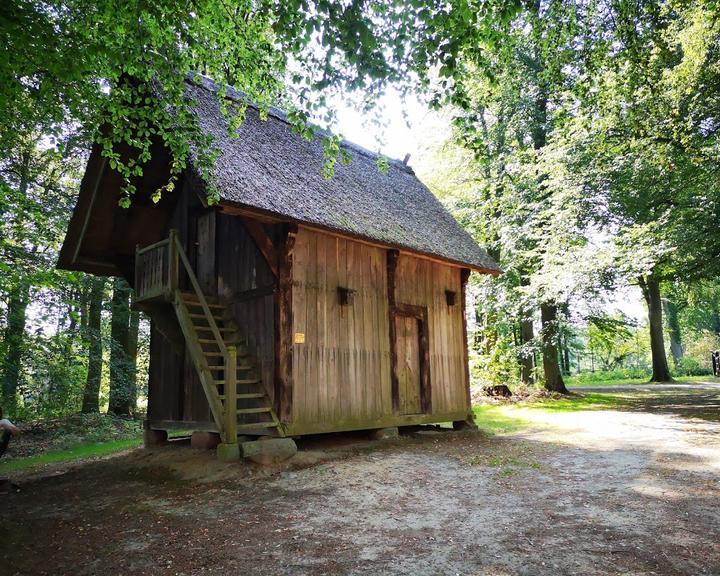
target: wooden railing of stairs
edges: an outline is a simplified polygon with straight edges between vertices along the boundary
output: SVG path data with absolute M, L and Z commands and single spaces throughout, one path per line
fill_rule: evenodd
M 272 408 L 272 403 L 260 378 L 256 360 L 248 352 L 247 340 L 231 319 L 225 306 L 206 297 L 201 288 L 175 230 L 171 230 L 167 239 L 146 247 L 137 247 L 135 264 L 136 294 L 136 305 L 152 317 L 154 312 L 160 312 L 162 306 L 171 305 L 183 336 L 187 353 L 189 353 L 208 401 L 215 425 L 224 444 L 236 444 L 238 432 L 276 436 L 284 436 L 283 428 Z M 180 290 L 180 272 L 185 273 L 191 288 L 190 292 Z

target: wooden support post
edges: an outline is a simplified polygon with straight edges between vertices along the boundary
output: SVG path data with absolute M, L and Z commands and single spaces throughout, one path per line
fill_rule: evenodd
M 293 252 L 297 230 L 297 226 L 292 224 L 285 224 L 283 231 L 280 247 L 278 273 L 278 289 L 275 301 L 275 394 L 274 400 L 275 411 L 282 423 L 289 423 L 292 418 L 292 387 L 293 341 L 292 287 L 293 277 Z
M 175 292 L 178 288 L 179 277 L 179 265 L 177 247 L 177 232 L 174 228 L 169 231 L 169 239 L 167 249 L 167 256 L 168 260 L 167 265 L 167 272 L 166 295 L 168 300 L 172 301 Z
M 461 270 L 461 306 L 462 320 L 463 342 L 464 384 L 466 391 L 466 408 L 471 416 L 471 404 L 470 377 L 469 368 L 468 336 L 467 331 L 466 300 L 466 287 L 471 271 L 468 267 Z
M 237 444 L 237 348 L 232 344 L 227 347 L 227 354 L 225 364 L 225 382 L 224 386 L 225 398 L 225 435 L 224 442 L 230 444 Z
M 389 314 L 389 331 L 391 363 L 391 387 L 392 405 L 393 413 L 398 413 L 399 409 L 399 381 L 397 373 L 397 344 L 395 318 L 396 312 L 396 295 L 395 291 L 396 279 L 396 271 L 399 254 L 398 250 L 387 250 L 387 271 Z

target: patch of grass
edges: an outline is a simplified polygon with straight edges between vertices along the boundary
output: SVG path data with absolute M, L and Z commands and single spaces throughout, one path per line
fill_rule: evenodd
M 600 380 L 585 379 L 577 376 L 565 377 L 565 384 L 569 387 L 596 387 L 611 386 L 626 385 L 647 384 L 650 377 L 623 378 Z
M 548 412 L 570 412 L 586 410 L 596 410 L 618 408 L 627 406 L 627 400 L 621 394 L 582 392 L 558 399 L 521 403 L 522 407 L 533 410 L 542 410 Z
M 614 386 L 637 385 L 642 385 L 653 384 L 649 382 L 650 375 L 646 375 L 622 378 L 596 378 L 598 379 L 588 378 L 585 374 L 578 376 L 574 376 L 565 378 L 566 385 L 570 387 L 595 387 Z M 675 376 L 677 383 L 694 383 L 701 382 L 720 383 L 720 378 L 708 375 L 700 376 Z
M 479 465 L 497 468 L 504 468 L 510 466 L 531 468 L 536 469 L 540 469 L 541 465 L 537 462 L 524 457 L 504 455 L 488 455 L 483 454 L 473 456 L 467 459 L 466 462 L 471 465 Z
M 630 407 L 632 399 L 621 393 L 582 392 L 556 399 L 546 399 L 530 401 L 523 401 L 510 404 L 481 404 L 473 407 L 476 423 L 479 428 L 489 434 L 506 434 L 521 430 L 534 424 L 533 414 L 541 412 L 550 413 L 557 413 L 596 410 L 619 409 Z
M 9 460 L 0 463 L 0 474 L 10 472 L 25 470 L 52 463 L 71 461 L 108 455 L 142 445 L 142 440 L 137 438 L 98 443 L 81 444 L 66 450 L 50 451 L 39 455 Z
M 529 426 L 531 422 L 513 413 L 511 405 L 477 405 L 473 407 L 475 422 L 480 430 L 490 434 L 501 434 L 513 432 Z

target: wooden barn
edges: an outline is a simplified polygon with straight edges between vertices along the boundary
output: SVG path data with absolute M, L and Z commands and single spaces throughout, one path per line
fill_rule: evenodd
M 147 428 L 157 431 L 178 428 L 218 432 L 224 444 L 234 445 L 238 434 L 286 436 L 466 420 L 470 407 L 465 318 L 465 286 L 471 271 L 496 274 L 498 267 L 403 162 L 391 161 L 386 175 L 378 170 L 376 154 L 344 142 L 352 157 L 348 166 L 338 163 L 333 179 L 323 178 L 323 149 L 320 137 L 310 142 L 293 133 L 283 113 L 273 109 L 265 122 L 251 105 L 238 138 L 230 138 L 212 84 L 200 79 L 187 83 L 202 129 L 212 136 L 219 153 L 214 171 L 221 202 L 209 207 L 202 180 L 190 165 L 177 189 L 154 204 L 149 196 L 168 176 L 168 154 L 158 145 L 130 208 L 119 208 L 120 180 L 97 149 L 93 149 L 60 258 L 61 268 L 126 278 L 136 291 L 136 305 L 152 318 Z

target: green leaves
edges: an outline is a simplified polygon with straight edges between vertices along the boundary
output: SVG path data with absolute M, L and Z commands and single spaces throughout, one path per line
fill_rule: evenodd
M 377 161 L 377 167 L 381 174 L 387 175 L 389 171 L 389 161 L 387 157 L 383 155 L 379 155 Z

